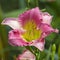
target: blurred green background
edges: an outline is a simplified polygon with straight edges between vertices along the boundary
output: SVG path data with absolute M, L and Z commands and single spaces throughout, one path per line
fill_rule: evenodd
M 22 47 L 13 47 L 8 44 L 8 32 L 11 28 L 7 26 L 2 26 L 1 23 L 3 20 L 3 19 L 7 17 L 7 18 L 10 17 L 16 17 L 20 14 L 24 12 L 26 10 L 30 8 L 33 8 L 37 6 L 42 10 L 43 8 L 45 12 L 46 11 L 50 13 L 53 17 L 52 23 L 51 24 L 53 28 L 58 28 L 60 31 L 60 0 L 0 0 L 0 60 L 15 60 L 16 56 L 22 52 L 24 48 Z M 53 60 L 60 60 L 60 32 L 59 34 L 53 33 L 51 34 L 47 37 L 46 38 L 45 50 L 42 52 L 41 53 L 41 60 L 52 60 L 51 57 L 52 53 L 53 55 L 52 48 L 53 44 L 57 45 L 56 46 L 56 49 L 54 57 L 55 59 Z

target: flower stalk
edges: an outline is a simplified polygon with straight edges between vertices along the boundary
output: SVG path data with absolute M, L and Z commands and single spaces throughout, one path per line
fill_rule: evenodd
M 36 60 L 40 60 L 40 52 L 37 48 L 36 59 Z
M 26 49 L 30 51 L 35 55 L 35 53 L 33 49 L 29 46 L 25 46 Z
M 59 44 L 58 51 L 58 60 L 60 60 L 60 46 Z
M 31 48 L 33 47 L 26 46 L 25 48 L 34 54 L 36 58 L 36 60 L 40 60 L 40 52 L 37 48 L 35 49 Z
M 36 0 L 36 6 L 38 7 L 39 6 L 38 1 L 39 0 Z

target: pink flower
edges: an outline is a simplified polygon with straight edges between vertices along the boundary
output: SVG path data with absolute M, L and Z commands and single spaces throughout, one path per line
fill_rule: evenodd
M 45 42 L 44 38 L 50 34 L 50 33 L 54 32 L 58 33 L 58 29 L 53 29 L 50 24 L 51 24 L 52 18 L 52 17 L 49 13 L 45 12 L 41 12 L 37 6 L 36 8 L 34 8 L 23 13 L 24 14 L 19 15 L 19 17 L 17 18 L 9 18 L 3 19 L 5 20 L 1 23 L 4 25 L 6 25 L 10 26 L 13 30 L 12 29 L 9 33 L 9 43 L 14 46 L 34 46 L 38 48 L 39 50 L 43 51 Z
M 22 53 L 24 54 L 20 54 L 17 58 L 16 60 L 36 60 L 34 55 L 28 50 L 27 50 Z

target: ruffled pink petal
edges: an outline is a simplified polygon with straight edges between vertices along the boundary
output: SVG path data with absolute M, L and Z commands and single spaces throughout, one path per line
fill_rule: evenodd
M 35 56 L 28 50 L 27 50 L 22 53 L 24 54 L 20 54 L 17 58 L 16 60 L 35 60 Z
M 48 35 L 53 32 L 58 33 L 60 31 L 57 29 L 53 29 L 50 25 L 42 23 L 40 27 L 40 28 L 43 32 L 44 34 Z
M 30 45 L 37 47 L 35 48 L 37 48 L 41 51 L 45 50 L 44 49 L 45 41 L 42 37 L 42 39 L 38 40 L 35 42 Z
M 29 43 L 25 42 L 25 40 L 21 35 L 21 33 L 17 30 L 13 30 L 9 32 L 9 42 L 8 40 L 9 44 L 10 44 L 14 46 L 27 46 L 28 44 Z
M 45 42 L 44 39 L 41 39 L 37 41 L 37 40 L 34 42 L 26 42 L 26 41 L 21 35 L 21 33 L 17 30 L 13 30 L 9 32 L 9 41 L 8 41 L 10 45 L 15 46 L 33 46 L 37 47 L 40 51 L 43 51 Z
M 34 21 L 37 25 L 41 23 L 42 15 L 42 14 L 38 7 L 34 8 L 23 13 L 24 14 L 19 15 L 19 19 L 23 25 L 28 21 L 30 20 L 34 20 Z
M 26 31 L 22 29 L 24 28 L 21 27 L 20 21 L 19 23 L 18 18 L 5 18 L 2 23 L 3 25 L 7 25 L 11 27 L 13 29 L 17 29 L 21 31 Z
M 52 17 L 49 13 L 45 12 L 42 14 L 42 19 L 43 19 L 42 23 L 51 24 L 52 19 L 53 15 Z

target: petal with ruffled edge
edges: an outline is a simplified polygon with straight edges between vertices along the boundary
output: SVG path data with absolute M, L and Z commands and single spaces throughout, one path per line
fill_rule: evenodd
M 40 28 L 43 32 L 44 34 L 45 32 L 46 36 L 53 32 L 58 33 L 60 31 L 57 29 L 53 29 L 50 25 L 42 23 L 40 27 Z
M 44 49 L 45 42 L 44 38 L 40 38 L 42 39 L 38 40 L 31 44 L 31 46 L 35 46 L 37 48 L 41 51 L 45 50 Z
M 20 54 L 17 58 L 16 60 L 36 60 L 35 56 L 28 50 L 27 50 L 22 53 L 24 54 Z
M 40 51 L 43 51 L 45 42 L 44 39 L 38 40 L 38 41 L 37 40 L 33 42 L 33 41 L 32 42 L 26 42 L 26 40 L 21 36 L 21 33 L 18 30 L 12 30 L 9 32 L 9 41 L 8 41 L 10 45 L 12 45 L 12 46 L 34 46 L 37 47 Z M 36 41 L 37 41 L 37 42 Z
M 5 18 L 1 24 L 10 26 L 12 29 L 17 29 L 21 31 L 26 31 L 22 29 L 24 28 L 21 27 L 20 21 L 19 23 L 18 18 Z
M 45 12 L 42 14 L 42 20 L 43 18 L 42 23 L 43 23 L 49 24 L 50 26 L 52 19 L 53 15 L 52 17 L 49 13 Z
M 37 7 L 35 8 L 34 8 L 23 13 L 24 14 L 19 15 L 19 19 L 23 25 L 27 22 L 25 21 L 33 20 L 34 20 L 34 21 L 37 25 L 41 23 L 42 15 L 42 14 L 38 7 Z
M 24 38 L 22 37 L 20 32 L 18 31 L 20 30 L 11 30 L 9 33 L 9 42 L 8 40 L 9 44 L 11 44 L 13 46 L 27 46 L 28 44 Z

